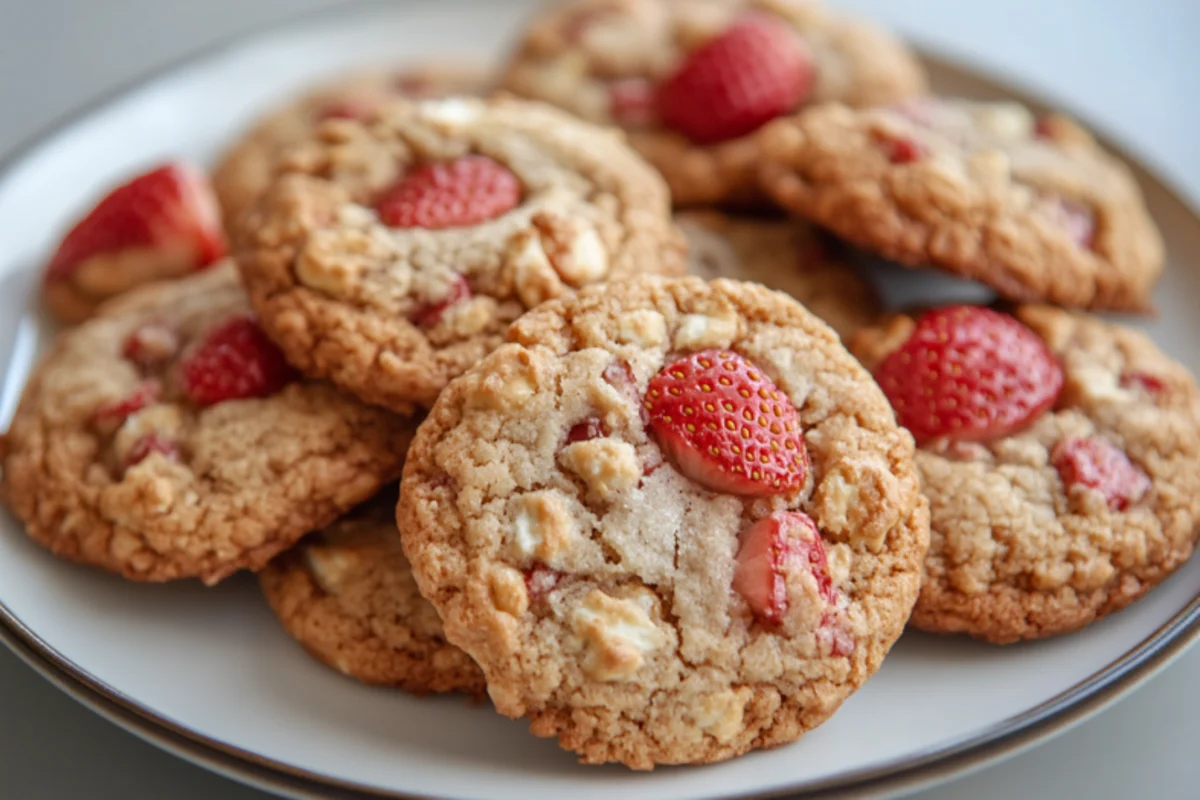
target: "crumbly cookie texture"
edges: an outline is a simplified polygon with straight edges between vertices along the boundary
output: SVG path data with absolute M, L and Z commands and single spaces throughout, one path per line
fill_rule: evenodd
M 237 139 L 221 157 L 212 173 L 212 182 L 220 202 L 226 226 L 232 231 L 271 185 L 280 157 L 290 147 L 309 140 L 318 126 L 327 119 L 350 119 L 369 116 L 376 105 L 397 97 L 427 98 L 457 95 L 477 95 L 489 90 L 489 76 L 483 66 L 433 63 L 394 69 L 376 69 L 343 76 L 315 88 L 271 111 Z
M 588 763 L 617 761 L 641 770 L 658 764 L 712 762 L 792 741 L 824 720 L 874 672 L 904 626 L 916 595 L 929 515 L 912 465 L 913 439 L 898 427 L 882 393 L 826 326 L 785 295 L 746 282 L 648 278 L 589 289 L 547 304 L 515 323 L 505 344 L 445 390 L 417 435 L 405 469 L 398 519 L 419 586 L 443 616 L 448 639 L 470 653 L 485 671 L 490 696 L 501 714 L 530 717 L 534 734 L 554 737 Z M 648 385 L 673 358 L 710 348 L 733 350 L 769 379 L 796 408 L 809 460 L 806 482 L 792 492 L 756 498 L 713 491 L 685 476 L 660 448 L 645 415 Z M 761 622 L 735 582 L 742 573 L 738 535 L 770 517 L 800 510 L 814 520 L 828 564 L 820 573 L 800 569 L 775 587 L 779 624 Z
M 659 176 L 615 135 L 540 104 L 506 99 L 487 101 L 456 98 L 442 101 L 396 102 L 367 124 L 339 120 L 324 124 L 311 141 L 292 150 L 281 177 L 252 219 L 239 264 L 261 322 L 293 364 L 310 376 L 327 378 L 362 399 L 402 411 L 415 404 L 429 406 L 446 383 L 500 344 L 507 326 L 530 307 L 593 282 L 624 280 L 638 274 L 678 274 L 684 270 L 684 243 L 671 221 L 667 191 Z M 489 160 L 515 177 L 520 196 L 514 208 L 481 223 L 435 230 L 389 227 L 373 205 L 382 193 L 420 165 L 456 163 L 467 157 Z
M 1038 120 L 1026 107 L 1010 102 L 976 102 L 943 98 L 926 98 L 890 107 L 856 110 L 838 104 L 817 108 L 771 124 L 762 133 L 764 187 L 785 209 L 827 227 L 853 243 L 910 266 L 931 265 L 986 284 L 1011 301 L 1042 301 L 1079 308 L 1145 310 L 1151 307 L 1151 293 L 1163 267 L 1163 244 L 1129 168 L 1107 153 L 1082 128 L 1058 114 Z
M 463 692 L 479 696 L 485 694 L 484 676 L 469 656 L 446 641 L 441 621 L 432 605 L 421 596 L 401 547 L 395 519 L 396 491 L 390 491 L 319 532 L 310 535 L 259 573 L 264 595 L 290 635 L 319 660 L 346 675 L 371 684 L 393 685 L 415 693 Z
M 248 316 L 249 309 L 231 263 L 192 277 L 139 289 L 106 306 L 95 318 L 63 335 L 33 375 L 4 441 L 0 497 L 25 524 L 31 537 L 57 555 L 147 582 L 196 577 L 211 585 L 239 569 L 258 569 L 306 533 L 329 523 L 397 477 L 415 425 L 410 421 L 362 404 L 319 382 L 290 382 L 268 396 L 214 402 L 214 393 L 230 389 L 226 377 L 210 372 L 191 391 L 207 393 L 205 406 L 191 401 L 182 385 L 189 379 L 180 364 L 223 320 Z
M 689 273 L 710 280 L 722 277 L 759 283 L 790 295 L 829 324 L 842 338 L 877 320 L 880 309 L 879 299 L 871 286 L 839 258 L 836 245 L 811 226 L 801 222 L 729 216 L 714 212 L 693 211 L 678 214 L 675 220 L 689 242 Z
M 665 175 L 677 205 L 704 205 L 722 202 L 762 202 L 755 175 L 761 153 L 755 135 L 747 135 L 714 144 L 696 144 L 661 124 L 654 109 L 652 91 L 676 71 L 686 58 L 747 14 L 760 14 L 787 24 L 810 53 L 816 77 L 805 102 L 817 104 L 836 101 L 859 107 L 896 101 L 921 94 L 927 85 L 924 71 L 914 56 L 894 37 L 871 25 L 829 13 L 822 3 L 805 0 L 576 0 L 551 7 L 531 23 L 500 82 L 515 94 L 553 103 L 595 123 L 620 125 L 627 130 L 631 144 Z
M 1130 604 L 1183 564 L 1193 552 L 1200 515 L 1200 392 L 1186 369 L 1160 352 L 1144 334 L 1084 315 L 1042 306 L 1022 306 L 1013 313 L 1041 337 L 1062 363 L 1065 381 L 1058 403 L 1023 431 L 991 442 L 969 443 L 934 440 L 918 449 L 916 461 L 931 506 L 932 532 L 921 595 L 911 620 L 915 627 L 941 633 L 964 633 L 999 644 L 1071 632 Z M 1098 489 L 1067 484 L 1055 465 L 1056 444 L 1093 436 L 1116 447 L 1149 482 L 1123 509 L 1112 508 Z M 899 316 L 881 328 L 861 332 L 851 346 L 871 367 L 907 337 L 913 321 Z

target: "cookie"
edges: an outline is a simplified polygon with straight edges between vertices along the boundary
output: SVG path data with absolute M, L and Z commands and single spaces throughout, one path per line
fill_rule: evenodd
M 468 652 L 483 669 L 495 707 L 509 717 L 528 716 L 535 735 L 554 737 L 588 763 L 617 761 L 640 770 L 663 764 L 715 762 L 755 749 L 788 743 L 822 722 L 874 672 L 903 627 L 916 596 L 929 519 L 912 462 L 913 439 L 898 427 L 882 393 L 828 327 L 785 295 L 745 282 L 649 278 L 585 289 L 528 313 L 512 327 L 506 343 L 446 388 L 415 438 L 402 481 L 398 520 L 418 585 L 444 619 L 447 638 Z
M 59 556 L 148 582 L 195 577 L 211 585 L 240 569 L 257 570 L 307 532 L 326 525 L 397 477 L 415 423 L 344 396 L 327 384 L 299 380 L 255 324 L 232 264 L 226 263 L 199 275 L 134 291 L 107 306 L 97 317 L 63 334 L 30 379 L 3 445 L 0 497 L 25 524 L 32 538 Z
M 963 633 L 999 644 L 1072 632 L 1128 605 L 1155 586 L 1192 556 L 1200 514 L 1200 393 L 1187 369 L 1166 356 L 1142 333 L 1086 315 L 1043 306 L 1018 306 L 1010 316 L 969 307 L 936 312 L 916 320 L 903 315 L 878 328 L 862 330 L 853 340 L 853 349 L 872 369 L 899 410 L 900 419 L 921 433 L 916 461 L 931 506 L 932 536 L 920 598 L 911 621 L 916 628 L 942 633 Z M 914 399 L 926 391 L 940 399 L 934 410 Z
M 683 241 L 670 219 L 668 194 L 660 178 L 614 134 L 542 105 L 508 99 L 486 101 L 458 98 L 418 102 L 395 101 L 367 123 L 340 120 L 327 124 L 289 156 L 281 177 L 247 221 L 248 234 L 238 264 L 265 329 L 300 370 L 314 377 L 327 378 L 363 400 L 400 410 L 430 405 L 447 382 L 499 345 L 508 324 L 537 303 L 592 283 L 650 273 L 677 273 L 683 270 Z
M 836 101 L 859 107 L 892 102 L 922 94 L 927 83 L 922 66 L 900 41 L 872 25 L 830 13 L 821 3 L 808 0 L 576 0 L 551 7 L 531 23 L 500 81 L 513 93 L 558 105 L 589 121 L 625 128 L 631 144 L 665 175 L 677 205 L 762 202 L 755 174 L 761 153 L 754 133 L 764 122 L 807 105 Z
M 448 64 L 432 64 L 388 70 L 379 69 L 346 75 L 315 88 L 271 111 L 243 134 L 221 157 L 212 173 L 212 179 L 227 226 L 232 229 L 270 186 L 276 163 L 287 148 L 310 139 L 321 122 L 331 118 L 352 119 L 369 117 L 376 105 L 394 97 L 432 97 L 480 93 L 487 90 L 489 78 L 482 66 Z
M 840 258 L 837 245 L 814 228 L 804 223 L 745 217 L 732 217 L 713 212 L 684 212 L 675 217 L 689 244 L 689 273 L 708 280 L 721 277 L 756 282 L 790 295 L 829 324 L 843 337 L 876 320 L 880 309 L 879 300 L 871 286 Z
M 259 575 L 264 595 L 290 635 L 319 660 L 346 675 L 370 684 L 394 685 L 415 693 L 462 692 L 481 696 L 486 691 L 481 671 L 464 652 L 446 642 L 441 621 L 433 607 L 420 595 L 400 543 L 395 517 L 396 492 L 390 491 L 319 532 L 314 533 L 266 567 Z
M 136 177 L 110 191 L 67 232 L 46 266 L 43 277 L 43 296 L 48 310 L 60 321 L 74 325 L 92 316 L 103 303 L 144 284 L 185 276 L 213 265 L 225 255 L 227 246 L 214 191 L 204 173 L 184 162 L 170 162 Z
M 1129 168 L 1107 153 L 1081 127 L 1056 114 L 1039 119 L 1018 103 L 929 98 L 891 107 L 859 110 L 831 104 L 772 124 L 763 134 L 763 186 L 787 210 L 823 225 L 849 241 L 908 266 L 933 266 L 988 285 L 1007 299 L 1020 302 L 1043 301 L 1070 307 L 1138 311 L 1151 307 L 1151 293 L 1163 267 L 1163 244 Z

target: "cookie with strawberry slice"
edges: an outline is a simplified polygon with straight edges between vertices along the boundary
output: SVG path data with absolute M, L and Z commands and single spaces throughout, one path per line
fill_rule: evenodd
M 111 190 L 65 234 L 45 268 L 42 293 L 51 312 L 62 321 L 75 324 L 91 316 L 103 302 L 143 284 L 184 276 L 208 267 L 223 257 L 227 249 L 217 201 L 206 176 L 196 168 L 183 162 L 171 162 L 146 172 Z
M 918 61 L 898 40 L 873 25 L 835 15 L 815 0 L 573 0 L 550 7 L 531 22 L 501 78 L 502 86 L 516 94 L 556 104 L 587 120 L 626 129 L 631 143 L 667 177 L 675 202 L 681 206 L 761 202 L 756 176 L 760 152 L 755 135 L 764 123 L 810 105 L 837 101 L 859 107 L 892 102 L 922 94 L 927 80 Z
M 281 105 L 268 111 L 239 136 L 220 158 L 211 176 L 227 226 L 233 231 L 237 222 L 258 200 L 271 184 L 277 162 L 288 148 L 310 139 L 319 125 L 330 119 L 364 119 L 370 116 L 378 105 L 398 97 L 423 98 L 457 95 L 475 95 L 488 91 L 489 77 L 481 66 L 448 62 L 419 64 L 390 69 L 378 68 L 337 76 L 284 101 Z
M 931 508 L 932 531 L 921 594 L 912 617 L 914 627 L 941 633 L 963 633 L 1000 644 L 1072 632 L 1125 607 L 1158 584 L 1191 557 L 1200 527 L 1200 392 L 1187 369 L 1162 353 L 1143 333 L 1084 315 L 1044 306 L 1018 306 L 1009 313 L 981 307 L 957 306 L 894 319 L 856 334 L 850 347 L 872 371 L 895 408 L 899 422 L 910 429 L 919 443 L 916 461 Z
M 238 264 L 264 329 L 303 373 L 330 380 L 363 400 L 400 411 L 431 404 L 445 384 L 499 345 L 508 324 L 534 305 L 594 283 L 624 280 L 639 274 L 681 274 L 684 244 L 671 219 L 668 193 L 660 177 L 616 135 L 543 105 L 519 100 L 452 99 L 392 102 L 367 121 L 338 120 L 327 123 L 281 162 L 277 181 L 247 220 Z
M 725 278 L 756 282 L 790 295 L 830 325 L 843 337 L 876 320 L 880 311 L 879 299 L 870 284 L 860 277 L 844 257 L 838 244 L 807 223 L 746 216 L 730 216 L 715 212 L 692 211 L 676 214 L 676 221 L 689 243 L 688 265 L 690 274 L 707 279 Z
M 486 691 L 481 671 L 466 654 L 446 641 L 441 621 L 431 604 L 421 596 L 402 550 L 395 520 L 396 491 L 393 487 L 336 522 L 311 535 L 267 566 L 259 575 L 262 591 L 288 633 L 318 660 L 348 676 L 370 684 L 395 686 L 417 694 L 453 692 L 481 695 Z
M 309 531 L 325 526 L 396 478 L 416 423 L 344 396 L 329 385 L 300 379 L 256 323 L 231 262 L 226 262 L 198 275 L 133 290 L 81 325 L 64 333 L 34 372 L 0 448 L 0 497 L 25 525 L 31 537 L 56 555 L 146 582 L 195 577 L 211 585 L 240 569 L 257 570 Z
M 1075 308 L 1145 311 L 1152 307 L 1152 292 L 1163 268 L 1163 243 L 1130 168 L 1102 148 L 1085 129 L 1059 114 L 1039 118 L 1021 104 L 930 97 L 866 110 L 832 104 L 771 123 L 762 133 L 761 181 L 767 192 L 790 213 L 817 223 L 862 248 L 913 268 L 931 267 L 986 284 L 1008 301 L 1045 302 Z
M 787 296 L 748 282 L 647 278 L 587 288 L 534 309 L 512 325 L 505 344 L 447 386 L 416 436 L 402 480 L 397 522 L 419 586 L 443 617 L 447 639 L 474 657 L 486 676 L 490 697 L 501 714 L 529 718 L 534 734 L 555 738 L 587 763 L 619 762 L 638 770 L 666 764 L 713 762 L 793 741 L 828 718 L 874 672 L 900 633 L 916 598 L 929 514 L 918 487 L 911 436 L 897 426 L 885 397 L 828 326 Z

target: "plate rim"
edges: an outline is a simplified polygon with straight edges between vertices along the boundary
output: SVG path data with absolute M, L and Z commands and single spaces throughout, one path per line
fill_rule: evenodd
M 875 767 L 854 770 L 822 780 L 762 791 L 714 796 L 714 800 L 772 800 L 797 795 L 830 800 L 869 793 L 896 794 L 945 782 L 1030 748 L 1082 722 L 1135 690 L 1171 663 L 1200 638 L 1200 590 L 1187 605 L 1119 658 L 1048 700 L 975 733 Z M 191 763 L 244 784 L 291 797 L 388 798 L 395 800 L 458 800 L 448 795 L 420 795 L 349 782 L 271 759 L 209 737 L 131 699 L 70 660 L 24 624 L 0 599 L 0 642 L 27 665 L 79 703 L 151 745 Z M 387 0 L 352 0 L 334 5 L 300 11 L 250 27 L 183 54 L 124 81 L 64 113 L 20 141 L 0 161 L 0 182 L 48 141 L 106 107 L 158 81 L 270 33 L 332 17 L 393 5 Z M 1048 93 L 1018 78 L 998 76 L 992 68 L 969 63 L 911 34 L 906 39 L 922 60 L 936 67 L 978 77 L 1036 106 L 1070 108 L 1070 102 L 1047 103 Z M 1139 148 L 1073 111 L 1109 151 L 1125 161 L 1137 175 L 1150 180 L 1200 225 L 1200 212 L 1175 181 L 1160 174 L 1157 160 L 1136 155 Z

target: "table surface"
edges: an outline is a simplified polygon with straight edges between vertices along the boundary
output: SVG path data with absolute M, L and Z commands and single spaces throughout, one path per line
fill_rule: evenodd
M 1138 152 L 1200 206 L 1200 149 L 1194 145 L 1200 110 L 1194 98 L 1195 76 L 1200 74 L 1200 49 L 1193 45 L 1200 28 L 1200 3 L 1190 0 L 998 0 L 983 4 L 946 0 L 841 0 L 840 5 L 876 16 L 931 48 L 999 73 L 1066 103 Z M 98 95 L 190 52 L 247 29 L 309 9 L 338 5 L 335 0 L 38 0 L 0 0 L 0 157 L 65 114 Z M 1008 761 L 914 797 L 923 800 L 1007 800 L 1011 797 L 1195 798 L 1200 774 L 1194 743 L 1200 735 L 1200 696 L 1192 682 L 1200 677 L 1200 648 L 1195 648 L 1127 699 L 1052 741 Z M 158 751 L 73 702 L 0 647 L 0 798 L 151 798 L 252 800 L 266 797 Z

